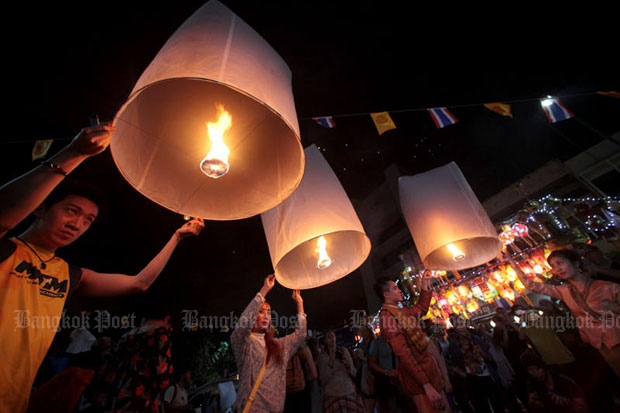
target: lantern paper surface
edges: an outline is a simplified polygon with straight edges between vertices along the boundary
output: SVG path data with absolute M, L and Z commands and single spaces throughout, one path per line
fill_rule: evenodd
M 501 249 L 502 244 L 491 221 L 455 162 L 414 176 L 399 177 L 399 188 L 401 208 L 420 256 L 426 268 L 437 270 L 458 270 L 473 267 L 487 262 L 497 256 Z M 447 248 L 450 243 L 466 255 L 463 259 L 455 260 L 454 254 Z
M 212 0 L 197 11 L 173 34 L 141 76 L 127 101 L 119 111 L 114 121 L 115 129 L 111 143 L 111 151 L 116 164 L 127 181 L 148 198 L 174 211 L 187 215 L 215 220 L 244 219 L 274 207 L 293 193 L 303 177 L 304 157 L 291 87 L 291 72 L 279 55 L 252 29 L 221 3 Z M 210 145 L 206 122 L 217 122 L 219 104 L 232 116 L 232 127 L 225 133 L 224 142 L 230 150 L 228 174 L 216 179 L 207 177 L 200 168 L 201 161 L 209 151 Z
M 342 278 L 356 269 L 365 261 L 370 252 L 371 244 L 347 195 L 331 168 L 314 144 L 313 145 L 305 149 L 306 161 L 305 175 L 297 191 L 288 199 L 273 209 L 261 214 L 262 221 L 276 278 L 281 285 L 292 289 L 307 289 L 321 286 Z M 327 242 L 326 250 L 333 263 L 329 267 L 322 269 L 317 268 L 317 239 L 323 235 Z

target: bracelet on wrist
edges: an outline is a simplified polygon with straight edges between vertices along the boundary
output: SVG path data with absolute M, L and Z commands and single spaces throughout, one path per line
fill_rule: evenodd
M 64 176 L 67 176 L 68 174 L 60 165 L 50 162 L 52 161 L 46 160 L 41 163 L 42 166 L 46 166 L 52 170 L 52 172 L 57 173 Z

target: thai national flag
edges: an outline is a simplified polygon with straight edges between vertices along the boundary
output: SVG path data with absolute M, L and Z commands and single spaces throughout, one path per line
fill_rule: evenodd
M 554 123 L 560 121 L 572 118 L 574 116 L 572 112 L 568 109 L 557 99 L 550 98 L 541 99 L 541 105 L 550 123 Z
M 312 118 L 313 121 L 322 126 L 326 128 L 333 128 L 336 126 L 331 116 L 326 116 L 328 117 L 318 117 Z
M 427 109 L 434 121 L 437 128 L 441 128 L 457 123 L 457 118 L 449 112 L 447 108 L 443 107 L 439 108 L 435 108 Z

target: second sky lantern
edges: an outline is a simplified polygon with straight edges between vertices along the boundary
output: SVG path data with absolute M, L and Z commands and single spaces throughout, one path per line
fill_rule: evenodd
M 453 162 L 441 167 L 413 176 L 404 176 L 399 178 L 399 189 L 401 208 L 421 259 L 426 268 L 432 270 L 459 270 L 483 264 L 496 257 L 502 248 L 502 244 L 491 221 L 457 165 Z
M 347 195 L 333 171 L 316 146 L 313 145 L 305 149 L 306 157 L 306 168 L 304 177 L 297 191 L 289 198 L 277 207 L 262 214 L 261 217 L 276 277 L 279 283 L 288 288 L 297 289 L 307 289 L 321 286 L 342 278 L 356 269 L 365 261 L 370 252 L 371 244 Z
M 141 76 L 127 101 L 113 120 L 116 129 L 111 141 L 111 151 L 115 162 L 125 179 L 142 194 L 165 207 L 181 214 L 215 220 L 229 220 L 246 218 L 273 208 L 291 195 L 300 183 L 304 170 L 304 156 L 291 86 L 291 73 L 285 62 L 254 30 L 218 1 L 212 0 L 199 9 L 173 34 Z

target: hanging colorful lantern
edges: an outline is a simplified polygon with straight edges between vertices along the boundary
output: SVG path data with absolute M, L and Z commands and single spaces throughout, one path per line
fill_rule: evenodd
M 498 296 L 498 292 L 494 285 L 488 281 L 484 283 L 487 287 L 487 291 L 485 293 L 484 291 L 485 297 L 485 301 L 489 302 L 489 303 L 493 301 L 495 297 L 496 297 Z
M 519 237 L 524 237 L 528 235 L 529 234 L 529 230 L 527 225 L 523 223 L 519 222 L 518 222 L 514 224 L 513 225 L 511 229 L 514 236 Z
M 517 293 L 522 294 L 524 293 L 526 289 L 522 282 L 518 279 L 517 278 L 514 282 L 514 289 Z
M 484 300 L 484 294 L 482 290 L 479 285 L 476 285 L 471 288 L 471 291 L 474 297 L 480 300 Z
M 450 290 L 445 293 L 446 300 L 447 299 L 450 303 L 454 304 L 459 302 L 458 296 L 457 295 L 454 291 Z
M 280 205 L 262 214 L 261 217 L 276 278 L 281 285 L 292 289 L 307 289 L 321 286 L 330 283 L 347 275 L 359 267 L 369 255 L 371 244 L 346 193 L 329 165 L 316 146 L 312 145 L 305 150 L 306 158 L 306 168 L 303 181 L 295 193 Z
M 404 176 L 399 178 L 399 188 L 401 208 L 421 258 L 426 268 L 438 270 L 457 270 L 474 267 L 495 258 L 503 246 L 487 214 L 456 164 L 452 162 L 444 166 L 413 176 Z
M 499 234 L 499 237 L 502 242 L 504 246 L 506 246 L 514 242 L 515 238 L 514 234 L 511 232 L 504 231 Z
M 512 303 L 515 299 L 515 294 L 513 290 L 508 286 L 504 286 L 499 290 L 498 290 L 501 296 L 505 299 Z
M 480 307 L 477 301 L 476 300 L 472 300 L 467 304 L 467 308 L 466 306 L 468 312 L 472 313 L 478 310 Z
M 503 283 L 506 282 L 507 278 L 503 275 L 501 271 L 497 271 L 493 272 L 492 276 L 495 281 L 499 283 Z
M 179 214 L 215 220 L 232 220 L 250 217 L 271 209 L 294 193 L 304 174 L 304 156 L 291 85 L 291 71 L 280 56 L 249 26 L 219 1 L 212 0 L 195 12 L 169 39 L 140 77 L 126 102 L 119 110 L 114 120 L 115 129 L 110 146 L 114 161 L 124 178 L 137 190 L 151 200 Z
M 461 285 L 457 287 L 457 291 L 460 297 L 464 300 L 470 298 L 471 298 L 472 294 L 470 290 L 464 285 Z
M 506 265 L 505 268 L 505 274 L 506 274 L 509 281 L 513 282 L 517 280 L 517 276 L 515 270 L 510 265 Z
M 427 273 L 428 273 L 430 277 L 436 278 L 445 277 L 447 273 L 446 271 L 434 270 L 428 270 Z

